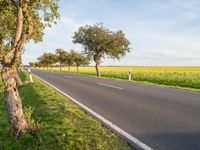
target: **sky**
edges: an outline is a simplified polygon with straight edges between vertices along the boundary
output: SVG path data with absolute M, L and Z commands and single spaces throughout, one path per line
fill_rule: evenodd
M 114 31 L 123 30 L 127 38 L 131 43 L 131 52 L 129 53 L 119 61 L 118 60 L 106 59 L 102 60 L 102 65 L 113 65 L 122 66 L 122 65 L 131 66 L 200 66 L 200 0 L 60 0 L 59 7 L 60 7 L 59 11 L 61 16 L 56 25 L 51 28 L 45 29 L 45 34 L 43 42 L 36 44 L 32 42 L 26 44 L 25 48 L 26 50 L 23 56 L 23 63 L 27 64 L 32 61 L 34 61 L 45 52 L 50 52 L 54 53 L 57 48 L 63 48 L 67 50 L 74 49 L 81 52 L 83 49 L 81 45 L 72 43 L 72 37 L 74 32 L 78 30 L 79 27 L 87 24 L 92 25 L 98 23 L 102 23 L 107 28 Z M 91 62 L 91 66 L 95 63 Z

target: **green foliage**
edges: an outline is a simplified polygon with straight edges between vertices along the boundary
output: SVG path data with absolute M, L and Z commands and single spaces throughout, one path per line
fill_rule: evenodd
M 4 85 L 2 80 L 1 79 L 0 77 L 0 93 L 3 93 L 4 89 Z
M 16 17 L 17 12 L 15 6 L 10 2 L 6 0 L 0 0 L 0 38 L 1 44 L 5 41 L 3 40 L 10 41 L 11 41 L 13 36 L 15 35 L 16 26 L 17 20 L 17 15 Z
M 72 50 L 69 52 L 66 51 L 66 53 L 65 51 L 66 55 L 64 59 L 65 64 L 69 66 L 72 66 L 74 63 L 74 58 L 73 54 L 74 50 Z
M 33 62 L 29 62 L 30 67 L 35 67 L 35 63 Z
M 85 66 L 89 65 L 89 58 L 87 57 L 83 54 L 77 51 L 72 51 L 72 54 L 74 58 L 74 61 L 77 67 L 80 66 Z
M 39 62 L 29 62 L 29 66 L 32 67 L 40 67 L 40 65 L 43 65 Z
M 28 81 L 29 79 L 29 77 L 26 73 L 26 72 L 21 69 L 20 68 L 19 74 L 20 78 L 23 83 Z
M 114 59 L 119 59 L 123 56 L 128 52 L 130 52 L 130 46 L 129 48 L 130 43 L 125 37 L 124 33 L 122 31 L 118 31 L 114 32 L 107 29 L 102 26 L 102 24 L 98 24 L 91 26 L 87 25 L 83 27 L 80 27 L 78 31 L 74 33 L 73 40 L 74 43 L 78 43 L 83 45 L 85 52 L 83 53 L 87 54 L 88 57 L 93 58 L 95 62 L 99 64 L 102 58 L 105 58 L 106 56 L 110 57 Z
M 28 39 L 32 39 L 36 42 L 42 41 L 43 36 L 44 34 L 43 32 L 45 27 L 49 26 L 53 23 L 55 19 L 59 18 L 58 7 L 58 0 L 42 0 L 38 1 L 34 0 L 28 2 L 28 11 L 33 24 L 33 34 Z M 10 1 L 6 0 L 0 0 L 0 40 L 4 42 L 4 45 L 8 44 L 6 43 L 12 41 L 15 35 L 17 26 L 16 27 L 17 21 L 17 9 L 15 5 L 19 5 L 19 0 L 15 1 L 17 3 L 14 5 L 15 4 Z M 25 32 L 28 26 L 27 24 L 27 20 L 24 20 L 23 25 L 23 32 Z
M 51 53 L 44 53 L 43 55 L 38 58 L 39 64 L 40 64 L 44 66 L 48 66 L 46 67 L 53 65 L 55 62 L 56 64 L 57 59 L 56 55 L 55 55 Z
M 68 70 L 69 72 L 71 66 L 76 65 L 78 72 L 78 67 L 80 66 L 84 66 L 89 65 L 90 59 L 84 55 L 84 54 L 74 50 L 68 51 L 70 52 L 63 50 L 65 49 L 56 49 L 55 54 L 56 55 L 49 53 L 44 53 L 43 55 L 38 58 L 38 62 L 31 62 L 29 63 L 31 67 L 41 67 L 45 66 L 48 67 L 48 66 L 53 64 L 56 65 L 56 63 L 59 63 L 60 69 L 61 72 L 63 66 L 66 65 L 69 67 Z
M 57 62 L 61 65 L 65 64 L 65 60 L 68 54 L 64 49 L 56 49 L 56 52 Z
M 20 87 L 20 93 L 24 107 L 29 109 L 25 110 L 27 117 L 35 120 L 39 120 L 40 125 L 37 132 L 34 136 L 31 134 L 26 134 L 24 137 L 16 138 L 10 135 L 10 130 L 7 116 L 5 106 L 2 100 L 0 100 L 0 149 L 12 150 L 14 149 L 19 150 L 23 150 L 27 149 L 32 150 L 52 150 L 56 149 L 61 150 L 81 150 L 85 149 L 106 150 L 126 150 L 131 149 L 126 143 L 114 134 L 105 128 L 98 122 L 91 117 L 84 113 L 82 109 L 51 88 L 45 84 L 35 78 L 33 84 L 26 84 Z M 2 94 L 0 94 L 0 99 L 3 99 Z M 33 124 L 37 124 L 34 121 Z
M 37 131 L 41 126 L 42 125 L 38 123 L 40 122 L 34 120 L 32 116 L 34 109 L 30 106 L 28 106 L 24 108 L 24 115 L 26 119 L 27 123 L 28 122 L 30 133 L 35 135 Z

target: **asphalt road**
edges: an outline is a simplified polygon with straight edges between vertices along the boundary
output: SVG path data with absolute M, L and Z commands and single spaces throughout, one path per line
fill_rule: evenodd
M 168 88 L 131 82 L 91 77 L 61 73 L 39 71 L 33 70 L 33 73 L 69 95 L 96 112 L 141 141 L 152 148 L 158 150 L 200 150 L 200 92 L 194 92 L 178 89 Z

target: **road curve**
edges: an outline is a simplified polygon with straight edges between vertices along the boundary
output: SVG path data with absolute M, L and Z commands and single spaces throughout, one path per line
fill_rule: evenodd
M 71 74 L 50 72 L 44 71 L 32 70 L 33 73 L 41 78 L 69 95 L 93 110 L 125 131 L 138 139 L 155 150 L 200 150 L 200 92 L 194 92 L 178 89 L 169 88 L 131 82 L 114 80 L 103 78 L 98 78 Z

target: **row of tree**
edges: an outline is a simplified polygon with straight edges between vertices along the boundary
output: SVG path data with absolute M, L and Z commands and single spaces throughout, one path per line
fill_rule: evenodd
M 68 51 L 70 52 L 63 50 L 65 49 L 56 49 L 56 50 L 55 54 L 51 53 L 45 53 L 37 59 L 39 61 L 35 62 L 31 62 L 28 64 L 32 67 L 47 67 L 47 71 L 49 67 L 51 67 L 59 65 L 60 67 L 60 71 L 62 71 L 62 67 L 64 66 L 68 66 L 68 71 L 71 71 L 71 66 L 76 66 L 78 74 L 79 72 L 79 66 L 84 66 L 89 65 L 89 58 L 84 55 L 84 54 L 74 50 Z
M 32 130 L 24 115 L 20 95 L 18 89 L 19 84 L 18 69 L 22 53 L 24 49 L 24 45 L 31 40 L 38 42 L 42 41 L 44 33 L 44 29 L 51 26 L 59 17 L 58 8 L 58 0 L 0 0 L 0 64 L 2 67 L 1 73 L 1 77 L 3 81 L 3 85 L 2 87 L 4 95 L 4 101 L 6 105 L 7 112 L 12 134 L 18 137 L 18 136 L 23 135 Z M 78 31 L 74 33 L 73 40 L 75 44 L 77 43 L 82 45 L 84 49 L 84 53 L 86 57 L 94 60 L 97 73 L 98 76 L 100 76 L 99 70 L 98 68 L 102 59 L 108 56 L 109 57 L 115 59 L 119 59 L 131 50 L 129 47 L 130 43 L 125 37 L 124 33 L 122 31 L 118 31 L 114 32 L 105 28 L 100 24 L 96 24 L 98 25 L 80 27 Z M 61 62 L 63 57 L 62 53 L 57 61 Z M 51 57 L 47 59 L 51 61 L 55 58 Z M 49 54 L 45 54 L 45 57 L 49 56 Z M 40 57 L 39 61 L 43 61 Z M 69 56 L 64 58 L 70 58 Z
M 84 50 L 84 55 L 75 51 L 67 52 L 61 49 L 56 50 L 56 55 L 49 53 L 45 53 L 40 57 L 38 59 L 38 63 L 37 61 L 35 65 L 40 65 L 47 66 L 47 67 L 57 62 L 61 65 L 61 69 L 63 64 L 67 64 L 69 67 L 69 72 L 70 70 L 70 66 L 74 64 L 75 63 L 77 67 L 77 71 L 79 66 L 83 65 L 87 65 L 89 64 L 89 60 L 93 60 L 95 63 L 96 72 L 97 76 L 100 76 L 99 66 L 101 62 L 105 57 L 113 59 L 118 59 L 118 60 L 128 52 L 130 52 L 130 43 L 128 39 L 126 39 L 125 35 L 122 30 L 114 32 L 106 28 L 101 24 L 97 24 L 92 26 L 88 25 L 81 27 L 80 27 L 78 31 L 74 33 L 73 39 L 73 43 L 76 44 L 80 44 L 83 46 Z
M 97 76 L 100 76 L 99 66 L 103 58 L 107 57 L 108 58 L 115 59 L 119 59 L 118 60 L 128 52 L 130 52 L 130 44 L 129 40 L 125 37 L 125 35 L 122 30 L 116 31 L 112 31 L 106 28 L 101 24 L 97 24 L 92 26 L 91 25 L 87 25 L 79 28 L 77 32 L 74 33 L 73 39 L 73 43 L 76 44 L 80 44 L 83 46 L 84 50 L 84 54 L 95 62 L 96 65 L 95 65 Z

